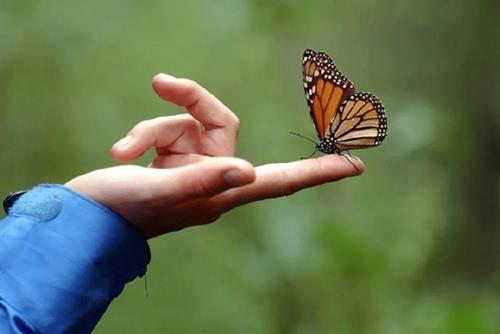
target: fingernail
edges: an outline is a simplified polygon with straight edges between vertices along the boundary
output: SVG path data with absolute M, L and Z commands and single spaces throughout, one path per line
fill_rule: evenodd
M 243 173 L 239 170 L 231 170 L 227 172 L 226 172 L 223 177 L 225 182 L 228 186 L 233 187 L 241 186 L 248 183 L 245 177 L 244 173 Z
M 118 146 L 123 147 L 127 145 L 130 141 L 132 137 L 133 136 L 129 135 L 121 139 L 117 142 L 116 141 L 115 146 Z

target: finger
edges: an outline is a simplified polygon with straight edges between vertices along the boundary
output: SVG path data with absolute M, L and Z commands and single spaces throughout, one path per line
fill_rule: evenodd
M 127 136 L 113 145 L 111 153 L 114 158 L 119 161 L 128 161 L 139 157 L 150 148 L 155 147 L 159 153 L 165 153 L 169 152 L 178 153 L 197 153 L 201 150 L 200 145 L 200 130 L 197 122 L 191 115 L 180 115 L 165 117 L 160 117 L 153 119 L 140 122 L 131 130 Z
M 164 198 L 165 202 L 172 205 L 195 199 L 206 198 L 213 196 L 234 187 L 239 187 L 250 183 L 255 180 L 255 171 L 252 165 L 247 161 L 235 158 L 226 158 L 218 157 L 203 160 L 197 163 L 178 168 L 170 169 L 151 169 L 157 171 L 162 177 L 156 181 L 154 187 L 159 196 Z
M 205 130 L 210 133 L 209 140 L 213 141 L 212 145 L 206 145 L 209 155 L 233 155 L 237 136 L 239 128 L 239 121 L 236 115 L 213 95 L 193 80 L 178 78 L 164 74 L 157 74 L 153 80 L 153 88 L 160 97 L 175 104 L 186 108 L 189 113 L 197 120 L 203 124 Z
M 234 128 L 237 126 L 238 120 L 235 114 L 214 96 L 204 88 L 194 81 L 189 79 L 179 78 L 164 74 L 157 74 L 153 80 L 153 87 L 158 95 L 164 99 L 180 106 L 186 107 L 191 114 L 207 128 L 215 127 Z
M 302 160 L 288 163 L 274 164 L 270 164 L 256 167 L 256 180 L 252 184 L 236 189 L 229 190 L 215 198 L 219 205 L 227 210 L 239 205 L 264 199 L 290 195 L 301 190 L 329 182 L 337 181 L 346 177 L 360 175 L 364 170 L 364 165 L 362 161 L 358 159 L 351 159 L 350 162 L 343 156 L 331 154 L 319 158 Z

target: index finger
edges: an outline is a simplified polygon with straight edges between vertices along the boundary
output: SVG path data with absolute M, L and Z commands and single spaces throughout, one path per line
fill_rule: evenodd
M 362 161 L 355 158 L 333 154 L 329 154 L 319 158 L 296 161 L 287 163 L 269 164 L 260 166 L 256 168 L 256 179 L 253 183 L 243 187 L 227 191 L 217 197 L 218 204 L 226 210 L 243 204 L 265 199 L 291 195 L 296 192 L 307 188 L 330 182 L 337 181 L 346 177 L 356 176 L 362 174 L 364 170 L 364 165 Z
M 223 128 L 230 132 L 236 134 L 239 127 L 239 121 L 236 115 L 220 101 L 203 87 L 191 79 L 177 78 L 162 73 L 155 76 L 153 80 L 153 87 L 155 91 L 161 98 L 180 106 L 185 107 L 192 116 L 204 125 L 205 129 L 209 130 L 215 128 Z

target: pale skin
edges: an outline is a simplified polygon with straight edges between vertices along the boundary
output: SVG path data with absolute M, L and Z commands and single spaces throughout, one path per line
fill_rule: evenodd
M 112 209 L 141 230 L 147 239 L 188 227 L 215 222 L 222 214 L 238 206 L 260 200 L 290 195 L 303 189 L 361 174 L 364 170 L 364 164 L 358 159 L 351 159 L 350 163 L 346 158 L 335 154 L 326 155 L 316 158 L 283 163 L 274 163 L 254 167 L 250 162 L 234 157 L 239 125 L 239 121 L 235 114 L 207 90 L 192 80 L 177 78 L 164 74 L 158 74 L 153 79 L 153 90 L 164 100 L 184 108 L 187 112 L 181 115 L 160 117 L 138 123 L 125 138 L 112 145 L 111 154 L 116 161 L 127 163 L 134 160 L 151 148 L 156 149 L 156 156 L 148 167 L 133 165 L 122 165 L 93 171 L 70 180 L 65 185 Z

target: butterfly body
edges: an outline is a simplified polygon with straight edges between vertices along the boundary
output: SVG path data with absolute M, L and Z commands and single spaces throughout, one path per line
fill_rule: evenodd
M 341 150 L 336 146 L 335 139 L 334 139 L 330 137 L 319 141 L 316 145 L 316 150 L 324 153 L 331 154 L 331 153 L 336 154 L 341 154 L 342 150 Z
M 387 133 L 387 125 L 384 107 L 379 99 L 371 93 L 355 93 L 354 85 L 336 66 L 330 57 L 325 52 L 318 52 L 308 49 L 304 53 L 302 64 L 303 72 L 303 81 L 306 100 L 319 140 L 316 146 L 316 150 L 326 153 L 340 154 L 344 151 L 377 146 L 382 142 Z

